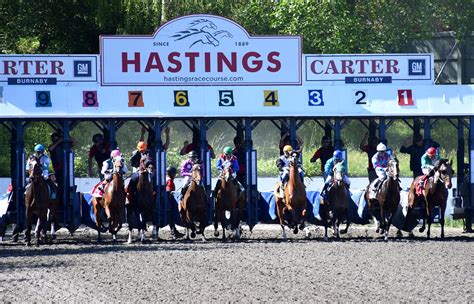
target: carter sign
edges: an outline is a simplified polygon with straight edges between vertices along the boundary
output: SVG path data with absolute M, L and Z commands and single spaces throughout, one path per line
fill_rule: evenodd
M 100 36 L 102 74 L 101 79 L 102 85 L 165 85 L 169 86 L 188 85 L 300 85 L 302 81 L 301 72 L 301 38 L 297 36 L 251 37 L 241 26 L 230 20 L 221 17 L 209 15 L 191 15 L 172 20 L 161 27 L 151 36 Z
M 304 59 L 305 63 L 305 80 L 308 82 L 316 82 L 329 85 L 340 84 L 356 84 L 400 83 L 423 84 L 433 84 L 433 54 L 370 54 L 368 55 L 305 55 Z

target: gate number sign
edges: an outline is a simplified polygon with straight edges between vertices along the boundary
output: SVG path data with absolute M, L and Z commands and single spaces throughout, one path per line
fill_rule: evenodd
M 264 106 L 279 106 L 278 93 L 278 91 L 276 90 L 264 90 Z
M 128 91 L 128 107 L 144 107 L 144 104 L 143 95 L 142 91 Z
M 50 91 L 36 91 L 36 101 L 35 106 L 38 107 L 52 107 L 51 96 Z
M 83 91 L 83 101 L 82 106 L 85 107 L 98 107 L 98 104 L 97 91 Z
M 398 90 L 398 105 L 401 106 L 413 106 L 414 104 L 414 102 L 412 96 L 412 90 L 410 89 L 405 89 L 401 90 Z

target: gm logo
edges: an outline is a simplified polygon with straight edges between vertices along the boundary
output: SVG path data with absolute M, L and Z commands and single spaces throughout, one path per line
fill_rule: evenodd
M 91 77 L 92 67 L 91 61 L 73 61 L 74 67 L 74 77 Z
M 416 76 L 419 75 L 425 75 L 425 60 L 423 59 L 409 59 L 408 61 L 409 69 L 409 73 L 407 74 Z

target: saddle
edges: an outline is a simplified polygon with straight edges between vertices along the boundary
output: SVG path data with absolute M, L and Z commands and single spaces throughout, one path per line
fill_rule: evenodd
M 101 181 L 98 183 L 92 188 L 91 193 L 92 196 L 98 198 L 103 198 L 105 193 L 104 191 L 105 187 L 107 184 L 107 182 L 103 181 Z

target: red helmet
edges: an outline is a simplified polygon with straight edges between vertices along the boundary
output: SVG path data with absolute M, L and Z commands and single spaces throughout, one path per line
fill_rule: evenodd
M 428 155 L 429 156 L 434 156 L 436 153 L 436 148 L 432 147 L 431 147 L 429 148 L 428 148 L 426 152 Z

